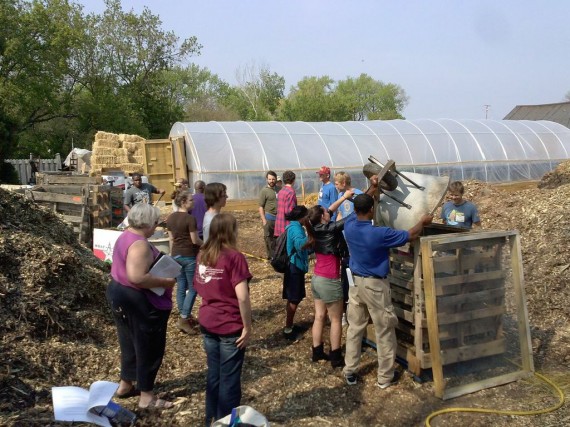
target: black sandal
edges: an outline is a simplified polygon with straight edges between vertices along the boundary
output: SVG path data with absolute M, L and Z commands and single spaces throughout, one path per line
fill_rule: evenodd
M 124 399 L 137 396 L 140 396 L 140 390 L 136 389 L 137 388 L 133 385 L 127 392 L 121 394 L 117 393 L 115 395 L 116 398 L 120 399 Z

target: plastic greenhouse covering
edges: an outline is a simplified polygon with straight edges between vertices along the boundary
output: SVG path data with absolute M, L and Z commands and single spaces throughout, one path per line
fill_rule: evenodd
M 570 129 L 550 121 L 505 120 L 457 120 L 447 119 L 433 120 L 410 120 L 333 122 L 198 122 L 174 123 L 169 137 L 184 137 L 189 175 L 192 181 L 200 179 L 206 182 L 222 182 L 227 185 L 230 199 L 255 199 L 265 183 L 264 173 L 270 169 L 281 175 L 286 169 L 296 172 L 296 191 L 301 194 L 318 192 L 319 182 L 316 172 L 322 165 L 330 166 L 332 174 L 341 171 L 350 172 L 354 187 L 367 188 L 367 182 L 361 170 L 371 154 L 381 161 L 394 160 L 398 170 L 442 176 L 451 176 L 452 180 L 475 179 L 490 182 L 503 182 L 539 179 L 559 163 L 569 158 L 570 148 Z

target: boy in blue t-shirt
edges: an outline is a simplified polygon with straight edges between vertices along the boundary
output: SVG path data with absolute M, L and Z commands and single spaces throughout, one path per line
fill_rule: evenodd
M 471 229 L 472 226 L 481 227 L 481 221 L 478 212 L 477 207 L 471 202 L 463 199 L 464 187 L 460 181 L 454 181 L 449 186 L 449 197 L 451 200 L 445 203 L 442 208 L 441 217 L 447 225 Z
M 329 167 L 323 166 L 316 172 L 319 176 L 319 180 L 322 182 L 322 186 L 319 191 L 317 204 L 325 208 L 325 209 L 329 209 L 332 204 L 337 201 L 338 197 L 338 192 L 334 184 L 330 180 L 330 175 L 331 171 Z M 336 217 L 336 211 L 330 219 L 334 221 Z

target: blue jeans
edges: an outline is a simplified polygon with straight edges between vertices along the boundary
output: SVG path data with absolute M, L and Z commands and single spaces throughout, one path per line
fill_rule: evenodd
M 194 275 L 196 264 L 196 257 L 189 257 L 177 256 L 173 258 L 183 267 L 177 279 L 177 287 L 176 300 L 178 309 L 180 313 L 181 317 L 189 317 L 191 313 L 197 294 L 196 290 L 194 289 L 193 282 Z
M 245 353 L 245 349 L 241 350 L 237 348 L 236 343 L 237 339 L 241 336 L 241 332 L 234 336 L 220 336 L 203 331 L 204 347 L 207 357 L 207 365 L 206 414 L 205 425 L 210 426 L 212 422 L 230 414 L 232 409 L 240 405 L 241 397 L 241 374 Z

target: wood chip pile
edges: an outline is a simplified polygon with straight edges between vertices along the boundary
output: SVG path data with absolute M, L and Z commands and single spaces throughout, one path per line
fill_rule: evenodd
M 2 339 L 0 350 L 0 425 L 54 425 L 50 390 L 52 386 L 71 385 L 86 387 L 95 380 L 117 381 L 119 376 L 119 356 L 115 329 L 105 299 L 108 267 L 77 243 L 71 228 L 55 214 L 18 195 L 0 189 L 0 332 Z M 243 375 L 244 402 L 267 415 L 274 426 L 361 425 L 419 425 L 430 411 L 441 408 L 442 403 L 434 397 L 430 381 L 419 385 L 406 375 L 396 387 L 380 393 L 375 384 L 376 357 L 373 351 L 366 351 L 363 357 L 360 381 L 358 387 L 347 387 L 339 370 L 333 370 L 326 363 L 310 363 L 310 328 L 294 342 L 285 341 L 281 333 L 284 321 L 284 304 L 281 298 L 281 277 L 266 263 L 262 228 L 256 211 L 233 211 L 239 222 L 239 246 L 248 253 L 248 262 L 254 277 L 251 284 L 254 324 L 254 335 L 246 357 Z M 525 281 L 535 363 L 538 369 L 567 374 L 570 368 L 570 285 L 570 220 L 568 216 L 569 182 L 553 188 L 537 188 L 535 183 L 524 188 L 467 181 L 465 196 L 479 206 L 484 229 L 518 230 L 521 235 Z M 177 313 L 175 308 L 170 318 L 165 359 L 159 374 L 157 391 L 177 403 L 175 409 L 161 414 L 144 414 L 140 425 L 203 425 L 205 378 L 205 357 L 200 336 L 187 336 L 176 329 Z M 551 393 L 523 382 L 462 397 L 462 405 L 495 407 L 508 401 L 508 407 L 519 410 L 548 406 Z M 493 418 L 493 425 L 565 425 L 570 417 L 568 409 L 522 423 L 512 418 Z M 313 318 L 312 299 L 307 289 L 307 300 L 301 304 L 296 317 L 298 324 L 309 328 Z M 570 161 L 549 175 L 548 180 L 562 182 Z M 473 419 L 463 418 L 437 424 L 447 426 L 473 424 Z M 135 398 L 121 403 L 137 412 Z M 558 378 L 568 383 L 568 377 Z
M 49 344 L 51 340 L 74 343 L 97 340 L 101 336 L 95 325 L 109 321 L 109 312 L 102 303 L 101 296 L 104 292 L 109 269 L 107 265 L 96 259 L 88 249 L 77 243 L 77 238 L 71 226 L 63 221 L 59 215 L 26 199 L 20 194 L 0 189 L 0 335 L 3 341 L 0 350 L 0 408 L 10 401 L 12 405 L 33 404 L 36 396 L 28 380 L 25 384 L 10 372 L 21 369 L 25 378 L 46 378 L 50 384 L 55 378 L 64 378 L 68 371 L 61 364 L 75 365 L 66 353 L 55 353 Z
M 143 144 L 145 139 L 137 135 L 116 134 L 100 131 L 95 134 L 93 146 L 91 162 L 91 175 L 93 176 L 102 173 L 103 169 L 119 169 L 126 173 L 132 173 L 136 172 L 140 173 L 144 173 L 143 160 Z

